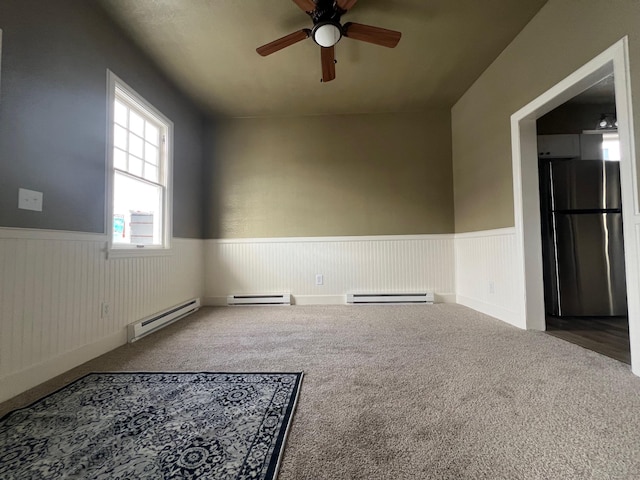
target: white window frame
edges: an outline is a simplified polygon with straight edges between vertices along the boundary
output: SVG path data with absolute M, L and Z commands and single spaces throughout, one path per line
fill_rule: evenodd
M 171 255 L 173 205 L 173 133 L 174 127 L 171 121 L 110 70 L 107 70 L 107 137 L 106 200 L 105 231 L 108 237 L 107 258 Z M 116 97 L 116 86 L 125 92 L 136 103 L 166 125 L 164 170 L 166 179 L 163 203 L 162 222 L 162 245 L 154 245 L 117 244 L 113 242 L 114 177 L 114 109 Z

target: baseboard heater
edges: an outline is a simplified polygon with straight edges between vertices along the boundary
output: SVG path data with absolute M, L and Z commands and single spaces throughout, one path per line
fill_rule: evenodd
M 192 313 L 198 310 L 200 306 L 200 298 L 195 298 L 153 315 L 132 324 L 128 325 L 128 343 L 136 342 L 135 341 Z
M 415 293 L 347 293 L 347 303 L 350 304 L 432 304 L 434 301 L 434 294 L 430 292 L 419 292 Z
M 291 295 L 287 293 L 288 294 L 259 294 L 231 295 L 227 297 L 227 304 L 231 306 L 270 305 L 291 305 Z

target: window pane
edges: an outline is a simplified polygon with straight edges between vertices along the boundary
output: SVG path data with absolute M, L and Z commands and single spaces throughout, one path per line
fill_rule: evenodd
M 143 140 L 139 137 L 131 133 L 129 135 L 129 153 L 141 158 L 143 158 Z
M 112 234 L 115 243 L 122 244 L 149 245 L 161 245 L 160 225 L 162 217 L 162 198 L 163 192 L 161 187 L 155 186 L 120 173 L 114 172 L 114 209 Z
M 615 161 L 620 161 L 621 158 L 620 151 L 619 133 L 613 133 L 611 134 L 603 134 L 603 144 L 602 142 L 603 158 L 604 160 Z
M 144 174 L 144 178 L 148 179 L 150 181 L 157 182 L 158 180 L 158 168 L 148 163 L 145 163 Z
M 114 164 L 114 168 L 117 168 L 123 170 L 127 170 L 127 163 L 126 159 L 127 157 L 126 152 L 123 151 L 119 149 L 115 148 L 114 151 L 114 156 L 113 160 Z
M 114 125 L 114 146 L 124 150 L 128 149 L 127 148 L 127 130 L 117 125 Z
M 143 165 L 143 161 L 135 156 L 129 155 L 129 165 L 128 172 L 129 172 L 134 175 L 142 177 Z
M 146 131 L 145 136 L 146 140 L 150 142 L 154 145 L 159 145 L 159 130 L 152 124 L 148 122 L 146 122 Z
M 158 165 L 158 148 L 154 146 L 149 143 L 145 143 L 145 161 L 146 161 L 154 165 Z
M 114 118 L 115 122 L 125 127 L 127 126 L 127 114 L 128 108 L 123 104 L 117 100 L 115 102 L 114 114 Z
M 142 137 L 144 136 L 144 126 L 145 120 L 139 115 L 133 111 L 130 111 L 130 119 L 129 130 L 138 135 Z

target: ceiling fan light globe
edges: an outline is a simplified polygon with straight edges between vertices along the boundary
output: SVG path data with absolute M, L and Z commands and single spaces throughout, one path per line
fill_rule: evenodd
M 316 43 L 321 46 L 327 48 L 335 45 L 341 38 L 342 34 L 340 29 L 336 25 L 329 23 L 321 25 L 314 29 L 313 34 L 313 38 Z

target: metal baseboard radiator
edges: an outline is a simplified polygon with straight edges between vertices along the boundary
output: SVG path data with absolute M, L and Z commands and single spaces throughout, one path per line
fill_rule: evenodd
M 434 301 L 434 294 L 431 292 L 414 292 L 410 293 L 347 293 L 347 303 L 350 304 L 432 304 Z
M 231 295 L 227 297 L 227 305 L 232 306 L 269 305 L 291 305 L 291 295 L 287 293 L 288 294 L 255 294 Z
M 171 308 L 155 314 L 132 324 L 128 325 L 128 342 L 131 343 L 194 312 L 198 310 L 200 306 L 200 299 L 196 298 L 182 303 Z

